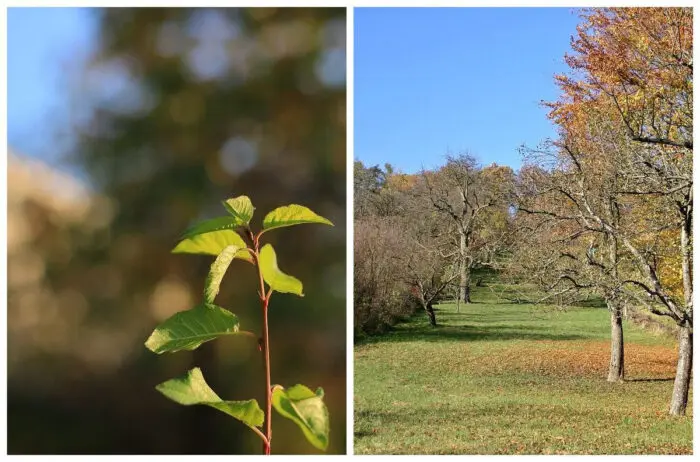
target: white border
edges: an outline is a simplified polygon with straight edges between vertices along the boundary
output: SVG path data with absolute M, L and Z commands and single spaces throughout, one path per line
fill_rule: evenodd
M 19 7 L 108 7 L 112 6 L 125 7 L 343 7 L 347 8 L 360 7 L 506 7 L 529 6 L 568 6 L 561 0 L 546 0 L 534 3 L 528 0 L 492 1 L 438 0 L 434 1 L 418 0 L 276 0 L 250 0 L 246 1 L 236 0 L 209 0 L 198 2 L 190 0 L 152 0 L 148 1 L 126 0 L 121 2 L 112 0 L 66 0 L 62 1 L 52 0 L 38 1 L 6 0 L 2 3 L 6 6 Z M 606 2 L 585 0 L 575 6 L 587 5 L 608 6 L 637 5 L 645 3 L 652 4 L 658 3 L 647 1 L 638 2 L 628 1 Z
M 354 361 L 353 334 L 354 317 L 353 312 L 353 188 L 352 177 L 354 157 L 354 22 L 353 7 L 550 7 L 623 6 L 693 6 L 693 1 L 596 1 L 584 0 L 576 2 L 551 0 L 529 1 L 503 1 L 497 0 L 487 1 L 441 0 L 430 2 L 423 0 L 339 0 L 275 1 L 205 0 L 198 2 L 182 0 L 178 1 L 159 0 L 143 1 L 128 0 L 122 1 L 99 0 L 91 1 L 34 1 L 10 0 L 2 2 L 4 7 L 0 13 L 2 83 L 3 95 L 7 95 L 7 7 L 24 7 L 71 6 L 75 7 L 108 6 L 210 6 L 226 7 L 247 6 L 298 6 L 309 7 L 326 6 L 347 7 L 346 35 L 347 39 L 346 92 L 346 113 L 347 159 L 346 186 L 347 200 L 346 246 L 347 340 L 346 382 L 347 386 L 347 426 L 346 449 L 349 454 L 353 454 L 354 445 L 353 416 L 353 399 L 354 391 L 353 368 Z M 0 405 L 4 418 L 2 423 L 7 423 L 7 330 L 0 328 L 0 369 L 2 376 L 0 391 L 3 396 Z M 0 260 L 2 307 L 2 319 L 7 320 L 7 248 L 5 243 Z M 7 194 L 0 203 L 2 207 L 0 239 L 7 243 Z M 7 98 L 5 97 L 0 120 L 3 145 L 7 148 Z M 0 183 L 7 192 L 7 154 L 0 163 L 1 170 Z M 31 460 L 73 460 L 73 456 L 24 456 Z M 694 452 L 698 451 L 699 430 L 694 416 L 693 428 Z M 6 425 L 4 432 L 0 434 L 0 454 L 7 454 Z M 580 460 L 604 457 L 627 459 L 637 456 L 576 456 Z M 676 458 L 688 459 L 692 456 L 644 456 L 649 460 Z M 694 159 L 694 179 L 700 178 L 700 160 Z M 147 460 L 145 456 L 111 456 L 123 460 L 141 459 Z M 370 459 L 387 460 L 389 456 L 361 456 Z M 256 460 L 257 456 L 237 456 L 238 460 Z M 519 460 L 526 461 L 540 456 L 518 456 Z M 693 237 L 696 243 L 700 233 L 695 225 Z M 693 367 L 697 372 L 698 356 L 696 352 Z M 694 280 L 696 288 L 700 278 L 696 270 Z M 175 456 L 192 460 L 199 456 Z M 694 377 L 693 386 L 696 390 L 698 381 Z M 412 456 L 423 459 L 436 456 Z M 347 456 L 325 456 L 334 459 Z M 466 456 L 491 458 L 497 456 Z M 411 456 L 399 456 L 400 461 Z M 696 18 L 693 29 L 698 30 Z M 283 456 L 293 458 L 304 456 Z M 161 458 L 174 456 L 155 456 Z M 216 458 L 229 456 L 210 456 Z M 558 456 L 568 458 L 574 456 Z
M 353 209 L 354 201 L 353 191 L 354 151 L 354 8 L 346 8 L 346 54 L 347 58 L 346 71 L 346 171 L 346 214 L 347 218 L 346 229 L 346 313 L 347 317 L 346 326 L 346 363 L 347 367 L 346 380 L 347 395 L 346 400 L 346 422 L 347 428 L 346 435 L 346 454 L 354 454 L 354 316 L 354 292 L 353 288 L 354 276 L 354 255 L 353 251 L 354 231 Z
M 203 0 L 198 2 L 190 0 L 152 0 L 148 1 L 128 0 L 121 1 L 109 0 L 66 0 L 62 1 L 50 0 L 41 1 L 3 0 L 3 6 L 18 7 L 108 7 L 112 6 L 123 7 L 131 6 L 136 7 L 286 7 L 344 7 L 348 8 L 359 7 L 560 7 L 569 8 L 592 7 L 633 6 L 693 6 L 695 2 L 687 0 L 674 1 L 664 0 L 615 0 L 611 1 L 589 0 L 570 1 L 560 0 L 541 0 L 537 1 L 523 0 L 436 0 L 432 1 L 424 0 L 276 0 Z

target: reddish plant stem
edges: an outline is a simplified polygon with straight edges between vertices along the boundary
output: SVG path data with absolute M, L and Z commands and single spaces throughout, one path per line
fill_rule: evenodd
M 264 445 L 263 450 L 264 454 L 269 455 L 271 452 L 271 438 L 272 434 L 271 423 L 271 411 L 272 405 L 271 398 L 271 384 L 270 361 L 269 347 L 268 324 L 268 298 L 264 298 L 263 305 L 263 350 L 265 366 L 266 382 L 266 435 L 267 441 Z
M 270 358 L 269 347 L 268 322 L 268 308 L 271 291 L 266 294 L 265 289 L 264 280 L 259 262 L 259 235 L 255 235 L 249 231 L 249 235 L 253 243 L 255 250 L 255 263 L 258 270 L 260 287 L 260 291 L 259 295 L 261 300 L 263 320 L 262 337 L 262 351 L 265 371 L 266 389 L 265 414 L 265 435 L 266 439 L 263 443 L 263 455 L 271 455 L 271 445 L 272 429 L 271 425 L 272 409 L 272 400 Z

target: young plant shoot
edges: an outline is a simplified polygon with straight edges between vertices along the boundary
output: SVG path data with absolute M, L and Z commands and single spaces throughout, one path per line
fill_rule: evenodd
M 155 354 L 173 353 L 183 350 L 194 350 L 204 343 L 225 335 L 246 335 L 258 340 L 264 363 L 265 377 L 265 406 L 262 410 L 256 400 L 233 401 L 220 398 L 207 384 L 200 369 L 195 367 L 183 376 L 163 382 L 155 388 L 171 400 L 183 405 L 205 405 L 221 411 L 242 422 L 261 438 L 263 445 L 263 454 L 271 454 L 272 432 L 272 406 L 281 415 L 295 422 L 312 445 L 325 452 L 329 439 L 329 415 L 323 400 L 322 387 L 314 391 L 303 385 L 295 385 L 288 388 L 271 384 L 270 357 L 268 327 L 268 310 L 273 292 L 288 293 L 303 297 L 302 283 L 294 277 L 283 273 L 278 267 L 276 254 L 272 245 L 260 243 L 264 233 L 277 228 L 301 224 L 333 224 L 304 206 L 294 204 L 277 208 L 264 217 L 261 231 L 256 233 L 249 228 L 254 208 L 248 196 L 240 196 L 222 202 L 230 215 L 207 220 L 188 229 L 172 252 L 212 255 L 216 256 L 206 280 L 202 303 L 189 310 L 180 312 L 167 319 L 155 329 L 144 345 Z M 234 258 L 244 260 L 256 268 L 259 278 L 258 292 L 262 310 L 262 332 L 260 336 L 240 329 L 238 318 L 231 312 L 214 303 L 223 277 Z

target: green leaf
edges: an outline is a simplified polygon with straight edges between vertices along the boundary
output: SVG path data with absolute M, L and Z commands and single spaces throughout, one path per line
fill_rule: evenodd
M 234 258 L 237 251 L 238 251 L 238 247 L 234 246 L 228 246 L 220 253 L 212 264 L 205 283 L 204 298 L 206 304 L 213 304 L 216 296 L 219 292 L 221 282 L 231 262 Z
M 300 224 L 311 223 L 327 224 L 333 226 L 333 223 L 325 218 L 318 215 L 306 207 L 295 204 L 280 207 L 268 213 L 263 220 L 263 230 L 266 231 L 271 229 Z
M 277 265 L 277 258 L 274 249 L 271 244 L 267 244 L 260 250 L 259 259 L 259 264 L 264 279 L 271 289 L 278 292 L 295 294 L 304 297 L 302 283 L 297 279 L 280 271 Z
M 246 225 L 250 222 L 254 212 L 254 208 L 250 199 L 246 196 L 238 196 L 238 197 L 227 200 L 223 202 L 224 207 L 236 218 Z
M 308 441 L 317 448 L 325 451 L 329 441 L 329 416 L 328 411 L 323 401 L 323 390 L 319 387 L 315 393 L 303 385 L 296 385 L 286 390 L 280 386 L 275 386 L 272 395 L 272 403 L 277 412 L 295 422 L 302 430 Z
M 250 254 L 246 249 L 247 246 L 241 236 L 233 230 L 220 230 L 197 235 L 183 239 L 172 251 L 172 253 L 183 253 L 196 254 L 219 255 L 227 246 L 234 246 L 240 249 L 234 257 L 252 262 L 252 258 Z
M 237 217 L 224 216 L 211 219 L 198 223 L 187 229 L 181 238 L 190 238 L 195 236 L 201 234 L 228 229 L 234 229 L 244 224 Z
M 192 368 L 186 375 L 166 381 L 158 385 L 156 389 L 168 398 L 182 405 L 207 405 L 227 414 L 239 420 L 250 427 L 261 427 L 264 420 L 264 414 L 256 400 L 238 401 L 224 401 L 212 390 L 206 382 L 199 368 Z
M 192 309 L 180 312 L 167 319 L 156 328 L 144 345 L 151 351 L 158 354 L 166 352 L 175 352 L 183 350 L 193 350 L 200 346 L 201 344 L 224 335 L 232 335 L 239 332 L 239 322 L 236 316 L 223 308 L 210 304 L 201 304 Z

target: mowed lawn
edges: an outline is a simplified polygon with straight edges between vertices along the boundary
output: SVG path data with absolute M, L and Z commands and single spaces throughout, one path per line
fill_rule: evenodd
M 609 316 L 604 308 L 576 308 L 565 310 L 521 304 L 499 303 L 492 290 L 480 289 L 474 296 L 476 303 L 462 307 L 458 314 L 455 305 L 440 304 L 437 312 L 438 328 L 431 328 L 425 316 L 417 316 L 385 335 L 365 340 L 355 347 L 355 407 L 354 450 L 357 454 L 692 454 L 692 393 L 687 417 L 674 418 L 667 415 L 677 357 L 675 337 L 625 323 L 626 383 L 606 383 L 609 348 Z

